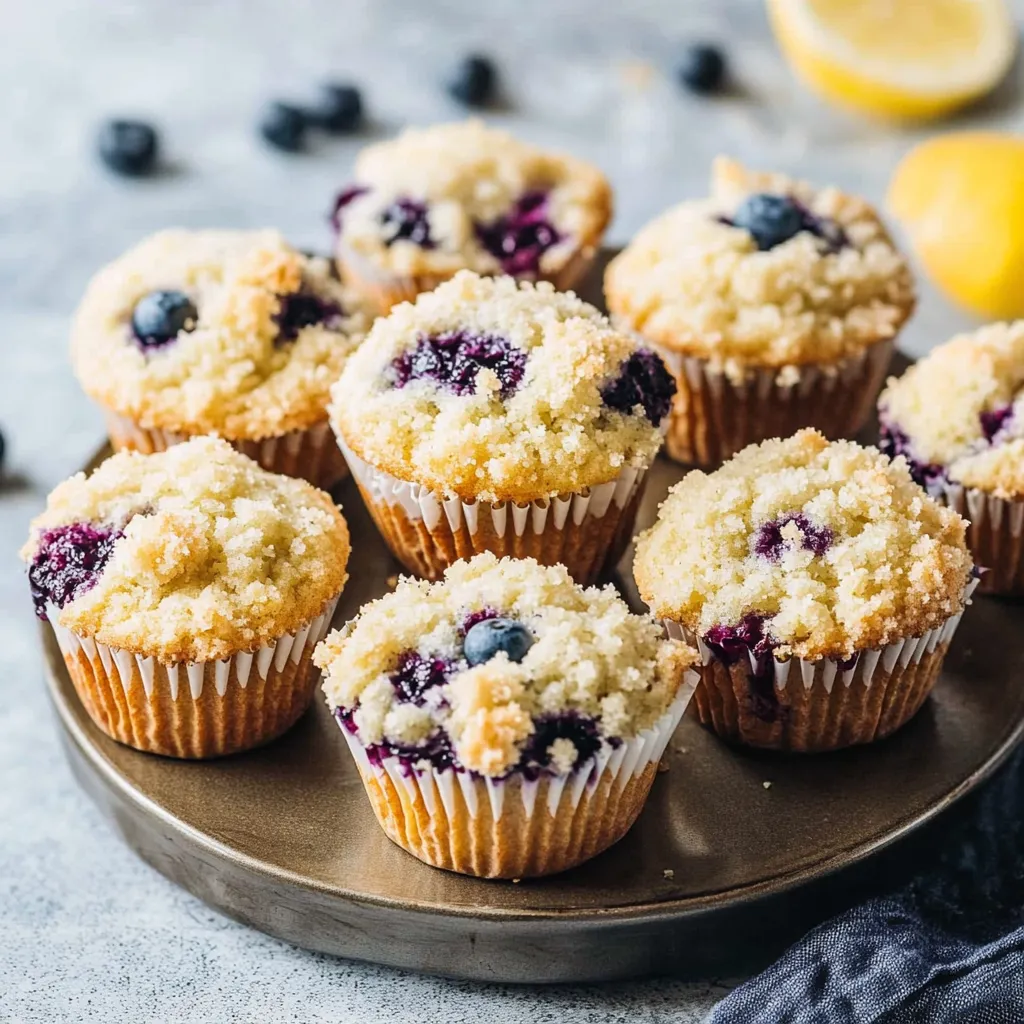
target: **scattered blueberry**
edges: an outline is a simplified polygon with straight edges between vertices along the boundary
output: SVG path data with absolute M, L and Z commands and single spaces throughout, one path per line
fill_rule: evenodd
M 278 101 L 274 101 L 267 105 L 260 118 L 259 129 L 261 136 L 270 144 L 280 150 L 292 153 L 300 151 L 304 146 L 308 123 L 304 112 L 296 106 Z
M 980 415 L 980 420 L 985 439 L 991 443 L 995 440 L 997 435 L 1005 428 L 1013 417 L 1014 411 L 1012 404 L 989 411 L 983 411 Z
M 489 59 L 480 55 L 469 55 L 459 63 L 447 85 L 447 91 L 456 100 L 468 106 L 484 106 L 493 98 L 497 77 L 495 67 Z
M 466 331 L 456 330 L 433 336 L 420 336 L 414 349 L 403 353 L 391 362 L 391 383 L 400 390 L 413 380 L 432 380 L 458 396 L 475 393 L 476 379 L 480 369 L 486 367 L 494 371 L 500 381 L 502 398 L 508 398 L 519 386 L 525 370 L 526 352 L 499 336 L 473 334 Z
M 103 163 L 116 173 L 129 176 L 143 176 L 155 168 L 159 148 L 157 131 L 150 124 L 136 120 L 114 119 L 106 122 L 100 128 L 98 139 L 98 150 Z
M 946 470 L 942 465 L 923 462 L 917 459 L 913 451 L 909 436 L 897 425 L 890 423 L 883 417 L 880 423 L 879 450 L 890 458 L 903 456 L 907 462 L 912 478 L 922 487 L 930 493 L 941 492 Z
M 400 240 L 406 240 L 425 249 L 433 249 L 434 243 L 430 234 L 430 227 L 426 204 L 409 198 L 399 198 L 384 209 L 380 216 L 385 244 L 389 246 Z
M 759 193 L 748 196 L 740 205 L 731 219 L 733 225 L 749 232 L 760 250 L 769 250 L 789 240 L 805 228 L 803 209 L 788 196 Z
M 319 102 L 305 111 L 308 122 L 329 132 L 341 134 L 353 132 L 361 126 L 363 119 L 363 102 L 359 89 L 352 85 L 331 83 L 322 87 Z
M 723 52 L 716 46 L 705 44 L 696 44 L 687 48 L 677 69 L 677 73 L 680 83 L 696 94 L 707 94 L 717 91 L 722 85 L 725 79 L 726 63 Z
M 122 532 L 111 527 L 78 522 L 52 528 L 42 533 L 37 551 L 30 565 L 28 573 L 33 602 L 37 616 L 45 621 L 47 605 L 52 603 L 60 608 L 95 585 Z
M 198 317 L 198 311 L 189 297 L 182 292 L 171 290 L 158 290 L 144 295 L 137 303 L 132 314 L 131 324 L 135 339 L 143 349 L 158 348 L 174 341 L 180 332 L 194 330 Z
M 657 426 L 669 412 L 676 389 L 675 381 L 658 355 L 647 349 L 639 349 L 622 364 L 618 376 L 601 389 L 603 402 L 611 408 L 627 414 L 631 413 L 640 405 L 651 424 Z
M 478 665 L 491 659 L 501 652 L 505 653 L 512 662 L 521 662 L 533 644 L 534 638 L 529 629 L 518 621 L 502 617 L 484 620 L 473 625 L 466 634 L 464 641 L 464 652 L 467 662 L 472 666 Z
M 400 654 L 396 668 L 389 678 L 400 700 L 420 705 L 424 703 L 426 691 L 446 683 L 455 666 L 449 660 L 442 658 L 426 658 L 415 651 L 409 650 Z
M 561 240 L 561 236 L 546 217 L 547 194 L 539 191 L 531 191 L 523 195 L 514 205 L 509 212 L 488 225 L 476 224 L 476 233 L 482 247 L 499 261 L 504 272 L 515 276 L 538 273 L 542 254 Z
M 335 232 L 340 234 L 342 227 L 342 211 L 352 202 L 369 191 L 368 186 L 352 185 L 341 191 L 337 196 L 330 217 L 330 222 Z
M 294 341 L 303 328 L 317 324 L 323 324 L 330 328 L 337 328 L 343 315 L 341 307 L 336 303 L 306 291 L 301 291 L 278 296 L 279 309 L 274 319 L 279 328 L 276 344 L 281 344 Z
M 790 513 L 780 518 L 762 523 L 758 529 L 754 545 L 755 553 L 773 562 L 780 559 L 788 543 L 783 536 L 783 527 L 794 523 L 802 535 L 801 546 L 819 557 L 831 546 L 833 539 L 833 532 L 828 526 L 815 526 L 803 513 Z
M 577 755 L 571 770 L 576 770 L 597 754 L 602 745 L 597 722 L 571 709 L 559 713 L 544 715 L 534 719 L 534 730 L 523 749 L 517 768 L 528 780 L 535 780 L 543 770 L 550 766 L 550 748 L 557 739 L 568 739 L 576 747 Z

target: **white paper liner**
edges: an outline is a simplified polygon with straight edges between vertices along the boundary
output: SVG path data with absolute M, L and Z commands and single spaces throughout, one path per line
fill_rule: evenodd
M 848 667 L 840 667 L 841 663 L 830 657 L 812 660 L 794 657 L 784 660 L 773 658 L 774 684 L 777 689 L 784 690 L 790 678 L 799 678 L 807 691 L 819 680 L 830 694 L 837 679 L 848 688 L 860 670 L 860 680 L 866 688 L 871 687 L 875 671 L 880 667 L 884 673 L 890 673 L 897 664 L 902 668 L 919 664 L 926 653 L 932 653 L 940 644 L 950 641 L 957 628 L 971 596 L 978 584 L 978 580 L 972 578 L 964 590 L 964 607 L 940 625 L 918 637 L 902 639 L 878 649 L 867 649 L 856 652 Z M 662 619 L 668 637 L 684 641 L 698 649 L 703 667 L 708 665 L 716 656 L 699 635 L 674 620 Z M 757 657 L 748 651 L 751 674 L 756 673 L 758 664 Z
M 699 674 L 688 668 L 676 696 L 666 712 L 654 725 L 611 750 L 604 750 L 577 770 L 563 776 L 548 775 L 547 812 L 553 816 L 566 792 L 572 810 L 577 808 L 584 792 L 594 790 L 606 776 L 612 780 L 611 792 L 643 772 L 650 763 L 659 761 L 685 710 L 699 681 Z M 421 770 L 405 767 L 400 758 L 393 756 L 383 758 L 380 765 L 371 763 L 360 740 L 339 721 L 339 725 L 351 752 L 363 774 L 387 775 L 397 790 L 405 790 L 413 801 L 418 793 L 430 815 L 441 805 L 449 819 L 455 814 L 454 792 L 459 788 L 471 816 L 476 818 L 478 810 L 478 783 L 483 781 L 494 820 L 502 816 L 506 788 L 504 780 L 478 777 L 451 769 L 439 771 L 431 767 Z M 533 816 L 539 780 L 529 781 L 524 779 L 520 788 L 526 815 Z
M 1009 500 L 976 488 L 971 488 L 949 481 L 944 481 L 943 492 L 940 496 L 953 509 L 976 526 L 987 525 L 997 531 L 1007 528 L 1012 537 L 1019 538 L 1024 531 L 1024 500 Z
M 356 480 L 372 499 L 388 505 L 399 505 L 409 519 L 422 520 L 427 528 L 433 530 L 445 516 L 453 532 L 460 530 L 464 521 L 471 535 L 477 533 L 481 516 L 490 516 L 495 533 L 502 538 L 509 529 L 521 537 L 527 529 L 539 535 L 551 525 L 560 530 L 570 521 L 579 527 L 587 517 L 601 519 L 612 505 L 621 510 L 629 504 L 643 481 L 647 469 L 626 466 L 614 480 L 581 491 L 549 499 L 540 499 L 528 503 L 464 501 L 457 497 L 447 499 L 419 484 L 402 481 L 366 462 L 349 448 L 339 435 L 337 442 Z
M 90 662 L 100 661 L 108 677 L 116 674 L 127 697 L 134 675 L 131 665 L 136 665 L 147 698 L 151 697 L 156 686 L 168 686 L 171 700 L 177 700 L 179 689 L 187 688 L 194 701 L 201 697 L 208 662 L 180 662 L 164 664 L 152 656 L 145 657 L 79 635 L 58 623 L 59 610 L 53 605 L 48 605 L 47 614 L 62 653 L 67 658 L 73 658 L 81 649 Z M 261 679 L 266 680 L 272 664 L 279 673 L 289 660 L 298 665 L 305 652 L 311 657 L 313 649 L 323 638 L 329 629 L 340 595 L 335 595 L 319 615 L 296 631 L 262 645 L 255 652 L 242 652 L 213 662 L 215 687 L 219 696 L 224 697 L 233 665 L 239 686 L 245 690 L 254 668 Z

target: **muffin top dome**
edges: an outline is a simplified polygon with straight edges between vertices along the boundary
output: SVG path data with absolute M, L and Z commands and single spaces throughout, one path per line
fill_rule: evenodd
M 711 198 L 684 202 L 651 222 L 607 268 L 605 287 L 609 309 L 620 322 L 666 348 L 705 359 L 729 372 L 741 373 L 747 365 L 771 367 L 840 361 L 881 340 L 892 338 L 914 308 L 914 285 L 906 262 L 893 245 L 876 212 L 865 201 L 832 188 L 818 189 L 780 174 L 756 173 L 721 157 L 713 164 Z
M 401 757 L 410 767 L 459 768 L 497 779 L 512 772 L 565 774 L 655 724 L 674 699 L 686 669 L 697 663 L 697 652 L 681 642 L 663 639 L 660 627 L 648 617 L 632 614 L 612 587 L 583 589 L 574 584 L 562 566 L 543 567 L 531 559 L 501 559 L 488 552 L 449 567 L 442 581 L 433 584 L 403 577 L 394 592 L 363 607 L 358 617 L 320 643 L 313 660 L 324 670 L 326 698 L 345 728 L 356 735 L 372 759 L 390 755 Z
M 880 447 L 890 455 L 905 455 L 915 479 L 931 490 L 941 490 L 946 480 L 987 491 L 1008 499 L 1024 496 L 1024 321 L 991 324 L 969 334 L 959 335 L 910 367 L 900 379 L 892 378 L 879 400 L 882 435 Z
M 576 491 L 614 479 L 626 466 L 648 466 L 661 444 L 660 422 L 668 412 L 675 384 L 658 357 L 612 326 L 595 308 L 546 284 L 517 283 L 513 278 L 484 278 L 462 271 L 457 277 L 378 320 L 332 390 L 331 418 L 337 433 L 358 456 L 398 478 L 422 485 L 447 496 L 494 501 L 530 501 Z
M 328 495 L 299 480 L 267 472 L 218 438 L 200 437 L 150 456 L 126 451 L 107 459 L 90 476 L 80 473 L 59 485 L 49 496 L 46 510 L 32 522 L 29 541 L 22 550 L 38 615 L 57 614 L 60 625 L 113 647 L 168 662 L 213 660 L 246 650 L 295 631 L 320 614 L 345 583 L 349 544 L 346 523 Z
M 965 521 L 953 511 L 934 502 L 912 480 L 903 460 L 891 462 L 876 450 L 845 441 L 830 443 L 814 430 L 803 430 L 790 438 L 750 446 L 714 473 L 691 472 L 670 491 L 654 526 L 639 537 L 634 571 L 641 594 L 657 616 L 672 619 L 710 643 L 763 642 L 780 658 L 848 658 L 856 651 L 922 635 L 962 609 L 974 565 L 965 543 Z
M 611 191 L 605 178 L 595 167 L 567 156 L 538 149 L 476 120 L 404 131 L 398 138 L 364 148 L 354 166 L 354 182 L 337 196 L 334 219 L 342 259 L 361 258 L 375 268 L 397 275 L 437 274 L 447 276 L 460 269 L 530 278 L 557 273 L 578 251 L 594 249 L 611 215 Z
M 86 391 L 105 406 L 148 427 L 255 440 L 306 428 L 325 420 L 329 388 L 372 320 L 368 310 L 331 276 L 329 262 L 296 252 L 276 231 L 166 230 L 151 236 L 100 271 L 90 283 L 74 319 L 71 349 L 75 371 Z

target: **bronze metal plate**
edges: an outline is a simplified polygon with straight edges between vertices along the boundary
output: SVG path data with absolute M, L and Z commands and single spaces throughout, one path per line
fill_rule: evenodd
M 427 867 L 391 844 L 377 825 L 346 747 L 322 700 L 289 734 L 262 750 L 205 763 L 180 762 L 137 752 L 107 739 L 91 722 L 74 692 L 49 626 L 40 627 L 50 686 L 69 759 L 81 783 L 132 847 L 162 873 L 233 918 L 310 949 L 438 974 L 491 981 L 590 981 L 671 971 L 696 976 L 742 969 L 737 958 L 768 957 L 831 909 L 854 898 L 852 874 L 835 872 L 866 859 L 930 820 L 986 778 L 1017 743 L 1024 728 L 1024 652 L 1018 606 L 980 597 L 966 613 L 933 696 L 909 726 L 882 744 L 828 755 L 789 757 L 731 749 L 687 718 L 680 726 L 640 821 L 616 847 L 566 875 L 515 884 L 460 877 Z M 398 571 L 349 480 L 338 492 L 353 534 L 352 576 L 336 615 L 337 624 L 387 589 L 387 578 Z M 680 468 L 659 460 L 640 514 L 647 525 Z M 615 579 L 635 603 L 628 584 L 629 551 Z M 877 877 L 879 861 L 871 859 L 866 875 Z

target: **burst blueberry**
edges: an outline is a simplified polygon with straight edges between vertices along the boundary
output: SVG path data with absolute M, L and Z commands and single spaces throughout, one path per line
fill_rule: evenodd
M 41 535 L 36 553 L 31 562 L 28 573 L 31 592 L 36 614 L 41 619 L 47 619 L 46 608 L 51 604 L 60 608 L 95 586 L 114 549 L 115 543 L 124 534 L 112 527 L 83 522 L 78 522 L 52 528 Z
M 379 215 L 385 245 L 389 246 L 400 240 L 405 240 L 426 249 L 435 248 L 431 235 L 427 208 L 424 203 L 408 198 L 398 198 Z
M 716 625 L 704 634 L 703 640 L 715 657 L 725 665 L 731 665 L 752 655 L 754 659 L 754 667 L 748 678 L 748 705 L 752 713 L 761 720 L 769 723 L 777 721 L 786 711 L 779 704 L 774 682 L 774 641 L 766 627 L 766 617 L 757 613 L 748 613 L 737 625 Z
M 992 410 L 983 411 L 980 415 L 980 421 L 985 438 L 990 443 L 994 442 L 997 436 L 1008 426 L 1014 415 L 1014 410 L 1012 404 Z
M 356 199 L 370 191 L 368 187 L 359 185 L 352 185 L 342 190 L 337 196 L 329 220 L 335 232 L 340 233 L 342 229 L 342 217 L 344 209 Z
M 525 625 L 513 619 L 501 617 L 488 619 L 478 622 L 467 631 L 464 641 L 464 654 L 469 665 L 474 666 L 489 661 L 500 653 L 505 653 L 511 662 L 522 662 L 534 642 L 533 635 Z
M 529 780 L 534 780 L 551 765 L 550 747 L 559 739 L 569 740 L 576 749 L 576 757 L 569 771 L 578 769 L 598 753 L 602 745 L 598 724 L 592 717 L 585 716 L 574 710 L 569 710 L 557 713 L 544 715 L 534 719 L 534 730 L 524 746 L 516 770 L 520 772 Z
M 915 455 L 909 436 L 898 426 L 887 421 L 883 416 L 880 425 L 879 450 L 890 458 L 904 456 L 913 480 L 931 493 L 941 489 L 945 476 L 945 469 L 942 465 L 921 461 Z
M 499 380 L 501 397 L 506 399 L 518 388 L 525 370 L 526 353 L 501 336 L 475 334 L 467 331 L 455 330 L 432 336 L 421 336 L 413 349 L 397 357 L 391 364 L 391 383 L 401 389 L 414 380 L 431 380 L 457 395 L 475 394 L 477 375 L 485 367 L 493 371 Z
M 561 240 L 561 236 L 547 217 L 547 194 L 540 191 L 531 191 L 523 195 L 506 214 L 489 224 L 476 224 L 476 233 L 481 246 L 500 262 L 503 272 L 516 276 L 538 273 L 543 254 Z
M 156 129 L 148 123 L 136 120 L 114 119 L 106 122 L 101 126 L 97 142 L 100 158 L 106 166 L 115 172 L 127 176 L 140 176 L 150 173 L 156 166 L 159 148 L 159 139 Z
M 789 543 L 784 535 L 784 527 L 795 524 L 801 536 L 801 546 L 819 557 L 831 546 L 833 539 L 833 532 L 828 526 L 816 526 L 803 513 L 792 513 L 763 523 L 759 527 L 755 538 L 754 549 L 757 554 L 773 562 L 778 562 Z
M 278 296 L 279 309 L 274 318 L 279 328 L 277 343 L 281 344 L 294 341 L 302 329 L 313 325 L 322 324 L 330 328 L 337 328 L 343 315 L 341 307 L 336 303 L 306 291 L 301 291 Z
M 602 400 L 608 407 L 629 415 L 639 406 L 651 424 L 657 426 L 669 412 L 676 389 L 675 381 L 660 358 L 648 349 L 638 349 L 620 367 L 619 375 L 601 389 Z
M 424 703 L 429 690 L 445 684 L 455 667 L 453 663 L 447 659 L 439 657 L 426 657 L 412 650 L 401 653 L 396 669 L 389 677 L 393 687 L 401 700 L 419 705 Z
M 133 311 L 131 322 L 134 338 L 143 349 L 159 348 L 173 342 L 180 332 L 194 330 L 198 319 L 198 312 L 192 300 L 183 292 L 172 290 L 158 290 L 144 295 L 137 303 Z

